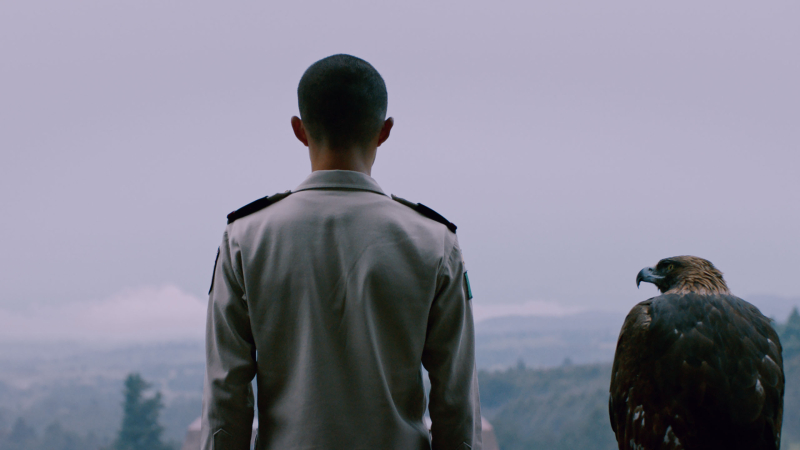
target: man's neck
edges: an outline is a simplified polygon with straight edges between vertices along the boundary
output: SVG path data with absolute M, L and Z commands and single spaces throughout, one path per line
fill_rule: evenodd
M 371 169 L 375 159 L 375 149 L 360 149 L 356 148 L 345 150 L 332 150 L 325 148 L 319 148 L 315 146 L 309 146 L 309 155 L 311 163 L 312 172 L 322 170 L 346 170 L 360 172 L 371 176 Z

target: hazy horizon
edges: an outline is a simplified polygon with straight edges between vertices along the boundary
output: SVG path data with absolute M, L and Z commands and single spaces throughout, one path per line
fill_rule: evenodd
M 183 291 L 173 285 L 125 290 L 105 300 L 92 302 L 78 302 L 60 305 L 40 305 L 18 311 L 0 309 L 0 345 L 73 343 L 82 347 L 96 343 L 104 348 L 140 344 L 146 345 L 176 342 L 202 342 L 204 338 L 206 311 L 205 300 Z M 614 331 L 620 327 L 628 309 L 611 308 L 565 307 L 557 302 L 543 301 L 531 301 L 514 303 L 474 304 L 474 318 L 478 333 L 495 328 L 497 321 L 512 318 L 531 318 L 574 319 L 582 323 L 587 317 L 596 320 L 598 326 Z M 785 322 L 792 308 L 800 306 L 800 297 L 756 296 L 750 299 L 766 315 L 781 323 Z

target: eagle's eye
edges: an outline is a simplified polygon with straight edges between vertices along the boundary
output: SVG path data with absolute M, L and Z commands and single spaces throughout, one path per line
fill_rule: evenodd
M 671 264 L 667 267 L 667 272 L 671 272 L 674 268 L 674 266 L 675 265 Z

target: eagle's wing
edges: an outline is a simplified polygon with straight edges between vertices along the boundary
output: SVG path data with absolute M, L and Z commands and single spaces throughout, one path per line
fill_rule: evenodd
M 643 404 L 653 396 L 654 384 L 642 381 L 653 377 L 653 366 L 645 350 L 652 321 L 652 299 L 640 303 L 633 307 L 625 320 L 618 339 L 616 352 L 612 368 L 609 407 L 609 412 L 612 429 L 615 433 L 620 450 L 635 449 L 652 439 L 643 432 L 648 419 Z
M 749 303 L 732 296 L 689 295 L 663 295 L 638 304 L 630 312 L 620 333 L 612 373 L 609 405 L 611 424 L 621 449 L 777 449 L 779 445 L 784 381 L 779 340 L 768 319 Z

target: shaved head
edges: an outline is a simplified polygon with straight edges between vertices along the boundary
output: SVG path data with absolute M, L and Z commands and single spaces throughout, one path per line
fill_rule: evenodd
M 343 54 L 337 54 L 318 61 L 310 66 L 301 78 L 298 88 L 298 101 L 301 118 L 306 129 L 311 138 L 334 149 L 342 149 L 369 142 L 377 136 L 385 121 L 388 102 L 388 96 L 384 80 L 374 67 L 360 58 Z

